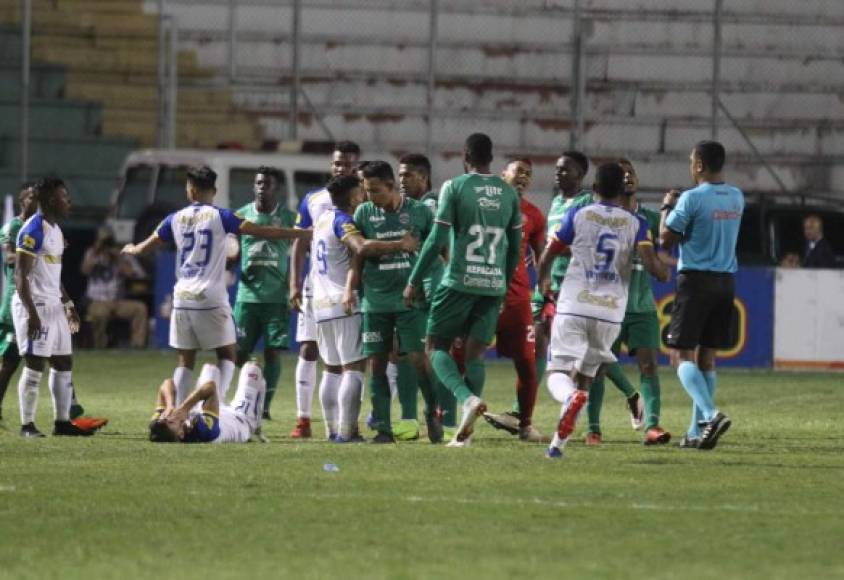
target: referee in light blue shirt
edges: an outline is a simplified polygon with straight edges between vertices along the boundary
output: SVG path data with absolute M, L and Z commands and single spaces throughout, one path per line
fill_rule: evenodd
M 726 158 L 724 147 L 716 141 L 703 141 L 695 145 L 690 155 L 690 173 L 697 186 L 682 193 L 674 190 L 666 194 L 661 211 L 660 233 L 662 248 L 668 250 L 678 244 L 680 253 L 676 293 L 667 342 L 672 351 L 671 359 L 683 386 L 693 400 L 692 423 L 680 446 L 711 450 L 731 425 L 730 419 L 715 407 L 714 400 L 716 385 L 715 354 L 718 349 L 731 347 L 735 344 L 734 275 L 738 267 L 735 251 L 744 205 L 744 195 L 738 188 L 724 183 L 721 172 Z

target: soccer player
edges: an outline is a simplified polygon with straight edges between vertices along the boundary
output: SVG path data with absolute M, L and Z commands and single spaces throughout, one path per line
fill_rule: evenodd
M 437 407 L 430 375 L 431 371 L 424 352 L 426 312 L 419 304 L 405 305 L 402 293 L 417 258 L 411 251 L 377 252 L 363 241 L 401 241 L 408 238 L 423 240 L 430 234 L 433 226 L 433 218 L 429 209 L 422 203 L 400 194 L 396 187 L 394 172 L 386 161 L 372 161 L 363 168 L 364 185 L 369 201 L 363 203 L 355 211 L 354 220 L 358 233 L 350 233 L 344 241 L 363 261 L 363 351 L 370 361 L 371 374 L 370 391 L 372 399 L 374 424 L 378 432 L 372 442 L 379 443 L 395 443 L 390 417 L 390 391 L 386 372 L 389 353 L 393 350 L 394 338 L 398 338 L 398 353 L 408 357 L 415 371 L 413 381 L 418 383 L 426 404 L 425 415 L 429 438 L 433 444 L 442 441 L 442 431 L 436 417 Z
M 173 294 L 173 310 L 171 315 L 169 345 L 178 350 L 178 364 L 173 376 L 176 392 L 176 404 L 180 405 L 190 392 L 197 350 L 216 350 L 221 376 L 218 384 L 221 399 L 225 397 L 234 373 L 236 352 L 236 335 L 225 283 L 226 234 L 243 234 L 270 239 L 310 237 L 310 232 L 281 227 L 256 224 L 237 216 L 234 212 L 212 205 L 216 190 L 216 173 L 208 167 L 190 168 L 187 174 L 186 192 L 190 205 L 166 217 L 153 234 L 139 244 L 127 244 L 122 252 L 132 255 L 139 255 L 162 247 L 169 243 L 175 244 L 177 257 L 177 280 Z
M 215 365 L 205 364 L 202 368 L 196 389 L 191 392 L 180 405 L 176 403 L 176 387 L 172 378 L 167 378 L 160 387 L 157 396 L 155 412 L 149 426 L 149 440 L 158 443 L 176 442 L 185 443 L 247 443 L 260 429 L 266 386 L 260 367 L 251 361 L 244 364 L 241 371 L 236 392 L 230 405 L 221 403 L 219 386 L 221 379 L 220 369 Z
M 20 209 L 20 215 L 14 217 L 0 229 L 0 241 L 4 254 L 4 278 L 5 282 L 0 309 L 0 355 L 0 419 L 2 421 L 2 403 L 9 383 L 21 360 L 15 337 L 15 330 L 13 321 L 11 304 L 15 289 L 16 238 L 22 226 L 37 210 L 37 202 L 31 182 L 23 185 L 19 193 L 18 202 Z
M 290 274 L 290 306 L 300 313 L 297 319 L 297 341 L 301 344 L 295 373 L 297 400 L 297 425 L 291 433 L 292 438 L 307 438 L 311 436 L 310 419 L 313 395 L 316 379 L 318 351 L 316 329 L 312 308 L 312 291 L 309 272 L 305 270 L 306 259 L 311 243 L 294 241 L 291 249 Z M 304 230 L 311 229 L 323 212 L 330 210 L 333 206 L 327 188 L 322 188 L 308 193 L 301 201 L 297 215 L 296 228 Z M 334 177 L 354 175 L 360 155 L 360 148 L 355 142 L 341 141 L 336 144 L 332 153 L 331 170 Z M 342 369 L 338 366 L 329 365 L 323 361 L 325 365 L 320 385 L 320 392 L 336 393 L 340 384 Z
M 616 361 L 611 348 L 619 334 L 626 307 L 634 250 L 638 252 L 647 271 L 662 280 L 667 280 L 670 274 L 668 267 L 657 258 L 646 220 L 617 205 L 625 189 L 624 170 L 616 163 L 608 163 L 598 167 L 594 188 L 598 201 L 587 206 L 572 208 L 566 212 L 553 240 L 547 246 L 540 260 L 539 270 L 540 286 L 545 296 L 551 293 L 550 271 L 555 257 L 570 249 L 572 257 L 560 290 L 552 330 L 548 369 L 548 387 L 555 399 L 562 403 L 559 423 L 546 455 L 553 459 L 561 458 L 564 447 L 574 429 L 578 415 L 587 401 L 589 389 L 602 364 Z
M 449 446 L 464 447 L 469 445 L 475 421 L 488 409 L 482 398 L 485 376 L 483 357 L 495 333 L 500 306 L 518 263 L 521 239 L 522 220 L 517 192 L 498 176 L 490 174 L 490 165 L 493 159 L 491 139 L 486 134 L 474 133 L 467 138 L 464 148 L 464 167 L 467 173 L 448 181 L 442 187 L 438 212 L 433 231 L 426 241 L 404 292 L 405 300 L 409 307 L 414 304 L 422 281 L 440 255 L 444 246 L 450 242 L 450 255 L 442 283 L 434 292 L 428 328 L 428 346 L 433 369 L 440 381 L 453 392 L 463 406 L 463 414 L 458 430 Z M 455 338 L 465 337 L 466 378 L 461 377 L 457 363 L 449 351 Z
M 33 187 L 39 210 L 23 224 L 17 236 L 15 277 L 16 291 L 12 304 L 16 340 L 25 354 L 25 366 L 18 383 L 19 400 L 22 426 L 20 433 L 23 437 L 44 437 L 34 424 L 39 389 L 45 364 L 48 360 L 51 368 L 48 380 L 54 407 L 54 436 L 92 436 L 93 431 L 80 428 L 70 422 L 70 408 L 73 400 L 71 334 L 78 331 L 80 322 L 78 315 L 61 282 L 62 260 L 66 242 L 57 221 L 67 217 L 71 206 L 70 196 L 63 181 L 52 176 L 38 181 Z
M 264 338 L 264 365 L 267 387 L 264 401 L 263 418 L 270 419 L 270 406 L 275 393 L 281 373 L 281 363 L 280 350 L 286 348 L 289 324 L 288 295 L 288 259 L 289 239 L 267 240 L 243 234 L 241 238 L 240 255 L 241 273 L 234 310 L 238 341 L 238 366 L 243 366 L 260 338 Z M 284 200 L 279 197 L 278 190 L 283 178 L 279 170 L 267 167 L 260 167 L 255 176 L 253 189 L 255 200 L 237 210 L 236 215 L 257 224 L 279 226 L 290 228 L 294 226 L 296 213 L 284 207 Z
M 540 256 L 544 248 L 546 224 L 542 212 L 524 197 L 532 182 L 532 164 L 529 159 L 519 158 L 509 162 L 502 175 L 503 179 L 514 188 L 519 195 L 523 229 L 519 263 L 508 288 L 504 303 L 504 308 L 498 320 L 496 346 L 499 356 L 512 357 L 518 378 L 516 390 L 519 413 L 517 428 L 508 431 L 519 436 L 521 440 L 531 442 L 545 442 L 542 435 L 532 424 L 532 416 L 537 396 L 538 382 L 536 363 L 536 344 L 531 305 L 531 290 L 527 267 L 530 251 L 535 256 Z M 486 418 L 494 426 L 503 428 L 509 417 L 486 414 Z
M 407 154 L 400 159 L 398 175 L 401 194 L 420 201 L 431 211 L 432 217 L 436 218 L 438 203 L 438 192 L 433 190 L 431 179 L 431 164 L 428 158 L 421 154 Z M 402 414 L 402 420 L 398 426 L 403 427 L 405 418 L 412 418 L 418 434 L 417 407 L 417 393 L 418 387 L 412 365 L 406 360 L 398 360 L 401 367 L 398 373 L 398 391 Z M 435 394 L 440 411 L 440 422 L 445 438 L 451 439 L 456 431 L 457 423 L 457 402 L 452 392 L 436 379 L 436 375 L 432 371 L 431 378 L 434 384 Z M 424 298 L 419 305 L 425 310 L 426 320 L 429 316 L 433 292 L 440 284 L 444 273 L 447 251 L 443 252 L 442 259 L 435 260 L 428 274 L 423 280 Z M 402 376 L 410 376 L 413 380 L 405 380 Z M 396 437 L 401 438 L 397 430 Z
M 627 306 L 619 337 L 613 347 L 613 352 L 617 357 L 622 343 L 626 344 L 629 354 L 636 357 L 640 373 L 640 390 L 644 400 L 645 436 L 643 441 L 644 445 L 657 445 L 669 443 L 671 435 L 659 426 L 660 410 L 660 387 L 657 369 L 657 356 L 660 344 L 659 323 L 650 278 L 646 272 L 638 253 L 634 251 Z M 659 237 L 659 213 L 641 206 L 636 197 L 639 180 L 633 164 L 627 158 L 620 158 L 617 163 L 624 169 L 625 189 L 618 205 L 646 220 L 652 240 Z M 600 415 L 605 386 L 601 378 L 592 383 L 586 408 L 589 424 L 586 442 L 590 445 L 598 445 L 601 441 Z
M 702 141 L 695 145 L 690 154 L 690 174 L 697 186 L 682 193 L 672 190 L 666 194 L 661 212 L 660 234 L 663 247 L 668 250 L 679 244 L 679 256 L 677 287 L 667 341 L 672 350 L 671 359 L 681 383 L 694 401 L 691 426 L 679 446 L 702 449 L 713 449 L 731 424 L 731 420 L 716 408 L 714 401 L 716 386 L 715 357 L 718 349 L 730 347 L 735 343 L 734 328 L 734 274 L 738 267 L 735 251 L 745 199 L 741 190 L 724 182 L 722 172 L 726 156 L 723 145 L 714 141 Z

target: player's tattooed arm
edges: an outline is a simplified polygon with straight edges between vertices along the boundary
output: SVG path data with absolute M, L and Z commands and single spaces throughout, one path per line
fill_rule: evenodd
M 312 236 L 312 230 L 306 229 L 289 228 L 274 226 L 265 226 L 256 224 L 247 220 L 242 222 L 240 228 L 240 234 L 244 234 L 267 239 L 297 239 L 310 240 Z
M 130 255 L 137 256 L 162 248 L 165 244 L 164 240 L 161 239 L 157 233 L 153 233 L 145 240 L 137 244 L 131 244 L 133 243 L 126 244 L 122 250 L 122 253 Z
M 345 245 L 351 249 L 354 254 L 364 258 L 374 257 L 401 252 L 415 252 L 419 247 L 419 240 L 408 231 L 404 235 L 400 240 L 387 241 L 367 239 L 363 237 L 360 233 L 347 233 L 342 240 Z
M 662 261 L 655 248 L 651 242 L 639 242 L 637 249 L 638 255 L 642 261 L 643 265 L 648 273 L 661 282 L 666 282 L 670 280 L 671 270 L 670 265 Z
M 17 266 L 15 272 L 15 281 L 17 293 L 28 314 L 27 327 L 27 336 L 33 340 L 37 338 L 41 328 L 41 322 L 32 297 L 29 280 L 35 261 L 35 256 L 25 252 L 18 252 Z
M 352 314 L 357 303 L 356 292 L 360 285 L 363 262 L 363 258 L 357 254 L 353 254 L 352 256 L 342 300 L 342 305 L 344 312 L 348 315 Z

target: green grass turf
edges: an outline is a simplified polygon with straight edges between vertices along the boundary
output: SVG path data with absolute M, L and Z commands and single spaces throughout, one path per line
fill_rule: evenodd
M 571 578 L 813 578 L 844 577 L 844 436 L 841 375 L 722 371 L 718 399 L 735 423 L 715 452 L 642 447 L 629 425 L 621 395 L 609 386 L 605 398 L 603 447 L 584 448 L 579 434 L 561 463 L 543 459 L 543 446 L 525 445 L 482 424 L 471 449 L 448 449 L 421 441 L 390 446 L 338 446 L 320 441 L 295 442 L 286 437 L 293 423 L 292 358 L 287 358 L 272 421 L 264 427 L 271 444 L 204 446 L 153 445 L 144 438 L 157 384 L 173 367 L 170 353 L 80 353 L 76 359 L 75 382 L 89 414 L 110 416 L 111 424 L 93 439 L 19 439 L 14 379 L 5 403 L 5 428 L 0 435 L 0 578 L 471 578 L 480 577 Z M 664 426 L 679 438 L 688 422 L 690 404 L 673 374 L 662 374 Z M 507 409 L 512 398 L 513 371 L 507 363 L 489 364 L 486 398 L 494 409 Z M 543 389 L 537 412 L 537 425 L 549 432 L 559 409 Z M 37 423 L 45 430 L 51 425 L 51 402 L 44 384 Z M 337 463 L 340 472 L 324 472 L 325 463 Z

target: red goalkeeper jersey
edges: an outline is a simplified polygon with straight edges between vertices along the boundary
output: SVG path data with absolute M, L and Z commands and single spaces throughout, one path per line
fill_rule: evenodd
M 522 217 L 523 229 L 519 263 L 514 274 L 507 292 L 505 302 L 509 303 L 516 302 L 530 302 L 532 293 L 528 271 L 528 261 L 538 260 L 539 255 L 534 256 L 534 248 L 544 248 L 546 232 L 546 220 L 541 210 L 522 196 L 520 202 L 520 209 Z

